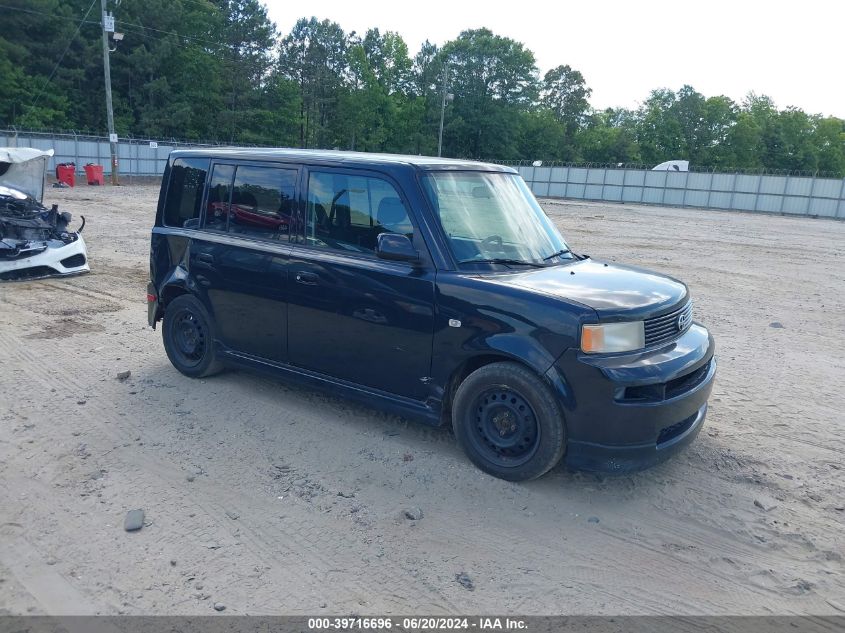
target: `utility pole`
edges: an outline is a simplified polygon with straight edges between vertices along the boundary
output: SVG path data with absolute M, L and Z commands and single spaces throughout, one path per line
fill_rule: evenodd
M 442 152 L 442 145 L 444 124 L 447 95 L 448 65 L 444 62 L 443 68 L 442 85 L 441 115 L 440 120 L 438 146 L 438 152 L 437 156 L 441 158 Z
M 109 53 L 109 33 L 114 31 L 114 18 L 107 15 L 107 0 L 101 0 L 101 12 L 103 31 L 102 31 L 104 75 L 106 97 L 107 119 L 110 144 L 111 162 L 111 181 L 112 185 L 119 185 L 118 168 L 118 147 L 117 138 L 114 128 L 114 119 L 112 101 L 112 96 Z

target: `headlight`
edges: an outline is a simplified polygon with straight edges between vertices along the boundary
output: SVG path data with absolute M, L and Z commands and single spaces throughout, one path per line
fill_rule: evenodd
M 582 325 L 581 342 L 581 349 L 588 353 L 602 353 L 632 351 L 643 348 L 645 339 L 644 334 L 644 324 L 641 320 L 633 322 L 625 322 L 589 325 Z

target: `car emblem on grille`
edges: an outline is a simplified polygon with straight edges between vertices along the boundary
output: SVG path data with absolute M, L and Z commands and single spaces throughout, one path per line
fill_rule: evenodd
M 677 325 L 678 331 L 683 331 L 690 324 L 691 318 L 691 311 L 684 311 L 678 316 L 677 321 Z

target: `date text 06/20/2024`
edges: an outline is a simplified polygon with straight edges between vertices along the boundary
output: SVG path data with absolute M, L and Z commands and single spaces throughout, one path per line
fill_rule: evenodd
M 395 627 L 404 630 L 524 630 L 528 627 L 524 619 L 505 617 L 406 617 L 401 618 L 385 617 L 325 617 L 321 618 L 308 618 L 308 628 L 313 631 L 326 630 L 389 630 Z

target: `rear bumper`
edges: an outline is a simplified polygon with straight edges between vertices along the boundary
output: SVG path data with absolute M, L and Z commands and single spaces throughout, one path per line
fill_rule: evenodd
M 554 368 L 567 391 L 562 398 L 568 437 L 566 464 L 577 469 L 621 472 L 641 469 L 662 461 L 681 450 L 696 438 L 704 422 L 716 372 L 715 345 L 705 327 L 695 324 L 679 339 L 659 349 L 625 355 L 593 356 L 571 350 L 563 355 Z
M 161 317 L 159 310 L 158 293 L 156 287 L 152 282 L 148 282 L 147 287 L 148 317 L 148 323 L 154 330 L 157 322 Z

